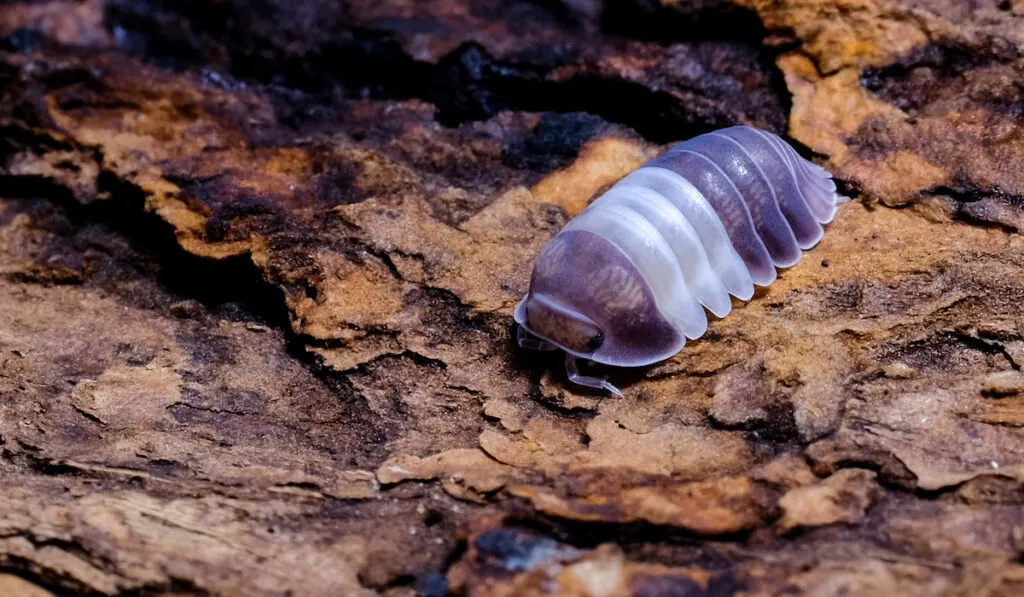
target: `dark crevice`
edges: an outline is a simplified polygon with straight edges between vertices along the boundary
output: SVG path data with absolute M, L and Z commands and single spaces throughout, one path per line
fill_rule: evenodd
M 826 464 L 815 466 L 811 463 L 819 477 L 828 477 L 842 469 L 853 468 L 870 470 L 877 473 L 879 484 L 886 488 L 903 493 L 914 493 L 916 486 L 916 475 L 909 470 L 904 463 L 889 452 L 880 450 L 867 454 L 850 454 L 835 459 Z
M 42 567 L 37 561 L 8 553 L 0 557 L 0 573 L 10 574 L 16 576 L 53 594 L 58 597 L 107 597 L 107 596 L 91 588 L 79 580 L 65 573 Z
M 120 293 L 131 293 L 133 289 L 116 283 L 129 277 L 124 268 L 132 268 L 134 276 L 155 276 L 158 284 L 176 300 L 192 299 L 200 302 L 212 312 L 232 320 L 254 321 L 287 331 L 290 327 L 282 293 L 263 279 L 262 273 L 247 255 L 216 260 L 199 257 L 184 250 L 178 243 L 171 225 L 145 209 L 145 193 L 139 187 L 118 178 L 111 172 L 103 171 L 97 179 L 97 194 L 108 195 L 110 199 L 93 201 L 84 205 L 76 200 L 70 190 L 56 182 L 36 176 L 0 176 L 4 197 L 26 200 L 26 209 L 54 222 L 66 221 L 58 226 L 57 234 L 74 235 L 74 231 L 97 227 L 127 241 L 129 254 L 118 254 L 120 247 L 106 245 L 84 233 L 82 239 L 70 238 L 70 247 L 56 247 L 54 251 L 82 249 L 109 253 L 90 275 L 102 289 Z M 168 308 L 163 299 L 151 296 L 131 296 L 137 304 L 159 309 Z M 46 214 L 48 203 L 59 209 L 59 214 Z
M 342 349 L 346 348 L 352 344 L 350 340 L 335 338 L 319 338 L 302 334 L 297 334 L 297 338 L 306 346 L 327 349 Z M 372 337 L 380 337 L 397 339 L 399 335 L 398 331 L 388 329 L 380 327 L 358 328 L 354 326 L 348 326 L 344 329 L 360 331 L 363 332 L 359 339 L 364 339 Z
M 880 349 L 876 358 L 881 362 L 898 360 L 916 369 L 952 371 L 965 366 L 964 361 L 971 358 L 972 354 L 994 356 L 1004 359 L 1013 368 L 1014 362 L 1001 343 L 978 337 L 959 331 L 946 331 L 933 334 L 917 339 Z
M 989 44 L 975 46 L 949 43 L 932 43 L 919 47 L 900 59 L 887 66 L 866 68 L 861 77 L 861 83 L 864 87 L 895 106 L 913 115 L 926 105 L 942 95 L 942 89 L 956 89 L 964 86 L 965 82 L 963 74 L 977 68 L 999 65 L 1011 65 L 1019 56 L 1018 50 L 1010 44 L 993 39 Z
M 445 597 L 450 595 L 447 578 L 445 574 L 441 573 L 430 573 L 421 575 L 415 579 L 414 587 L 418 596 L 423 597 Z
M 68 573 L 49 569 L 32 559 L 10 554 L 2 554 L 0 558 L 0 571 L 13 574 L 59 595 L 73 595 L 77 597 L 98 596 L 102 594 Z M 80 541 L 55 537 L 40 537 L 29 531 L 15 531 L 11 536 L 23 538 L 37 550 L 58 550 L 68 554 L 101 572 L 111 572 L 117 569 L 117 565 L 100 554 L 93 553 Z
M 506 504 L 506 511 L 512 513 L 505 517 L 502 527 L 485 532 L 496 534 L 488 539 L 488 551 L 497 556 L 515 556 L 522 553 L 523 546 L 515 544 L 517 537 L 505 538 L 506 533 L 525 533 L 534 540 L 557 542 L 570 549 L 592 550 L 603 544 L 616 543 L 626 551 L 636 546 L 659 543 L 673 545 L 707 546 L 710 541 L 726 543 L 742 543 L 748 540 L 753 530 L 713 535 L 698 534 L 683 528 L 664 525 L 656 525 L 643 521 L 624 523 L 583 521 L 549 516 L 535 511 L 528 504 Z M 672 565 L 685 565 L 689 562 L 671 562 Z M 480 549 L 480 536 L 475 546 Z M 764 525 L 770 525 L 772 520 L 767 520 Z M 782 513 L 774 513 L 772 517 Z
M 4 196 L 21 200 L 18 211 L 30 214 L 35 225 L 45 228 L 60 238 L 41 255 L 42 269 L 51 269 L 54 256 L 75 262 L 75 256 L 90 251 L 101 254 L 82 276 L 65 283 L 84 284 L 125 298 L 130 304 L 179 317 L 205 318 L 204 310 L 214 316 L 236 321 L 251 322 L 280 330 L 283 334 L 287 353 L 303 364 L 336 395 L 342 398 L 350 420 L 361 420 L 366 410 L 359 394 L 343 375 L 326 367 L 309 351 L 310 339 L 293 331 L 284 297 L 280 289 L 271 284 L 247 255 L 218 260 L 202 258 L 187 252 L 178 244 L 171 226 L 155 214 L 145 211 L 143 190 L 108 173 L 101 174 L 98 186 L 110 198 L 81 205 L 67 188 L 40 177 L 5 176 Z M 388 440 L 381 421 L 367 423 L 366 446 L 374 446 Z M 78 475 L 82 471 L 51 462 L 38 462 L 34 465 L 40 473 Z M 187 344 L 207 346 L 212 339 L 201 335 L 181 340 Z M 155 280 L 157 291 L 132 283 L 140 278 Z M 187 307 L 188 302 L 198 302 L 202 308 Z M 51 278 L 39 278 L 40 283 L 55 283 Z M 437 366 L 437 362 L 427 359 L 422 364 Z
M 396 264 L 387 251 L 379 250 L 365 245 L 361 248 L 374 257 L 380 260 L 394 279 L 399 280 L 404 280 Z
M 978 207 L 968 204 L 959 206 L 954 216 L 965 223 L 977 226 L 996 228 L 1011 233 L 1020 232 L 1024 226 L 1019 218 L 1012 215 L 1008 218 L 1003 215 L 999 209 L 993 210 L 987 208 L 987 206 Z M 1015 210 L 1024 210 L 1022 207 L 1016 207 Z
M 184 402 L 178 402 L 168 406 L 167 409 L 172 411 L 178 409 L 188 409 L 212 413 L 215 414 L 225 414 L 235 416 L 247 416 L 253 414 L 248 411 L 240 411 L 211 406 L 212 407 L 206 407 Z
M 597 115 L 607 121 L 627 126 L 648 140 L 657 143 L 668 143 L 736 124 L 736 116 L 721 109 L 713 100 L 696 92 L 689 92 L 684 99 L 666 91 L 653 91 L 643 84 L 596 75 L 578 74 L 565 80 L 553 81 L 543 77 L 545 73 L 492 59 L 483 48 L 475 44 L 465 44 L 443 59 L 428 89 L 438 90 L 422 97 L 438 106 L 437 120 L 443 125 L 456 126 L 466 121 L 485 120 L 504 110 L 571 113 L 580 112 Z
M 113 595 L 113 597 L 164 597 L 177 595 L 197 597 L 208 597 L 211 593 L 187 579 L 171 577 L 167 582 L 149 583 L 142 586 L 128 589 L 123 589 Z
M 944 196 L 961 203 L 975 203 L 987 199 L 996 199 L 1007 203 L 1014 204 L 1024 207 L 1024 196 L 1016 195 L 1005 192 L 997 185 L 987 188 L 982 187 L 959 172 L 952 183 L 934 186 L 921 192 L 923 196 Z
M 352 26 L 343 10 L 316 5 L 308 11 L 335 21 L 318 24 L 310 35 L 324 43 L 299 42 L 297 51 L 284 51 L 291 32 L 282 24 L 282 30 L 255 36 L 248 28 L 262 28 L 257 15 L 272 15 L 281 10 L 276 3 L 264 0 L 246 11 L 234 10 L 232 2 L 217 3 L 215 11 L 195 2 L 113 2 L 107 5 L 106 19 L 122 46 L 169 68 L 197 68 L 221 70 L 241 79 L 315 92 L 340 88 L 347 97 L 393 100 L 420 99 L 436 105 L 438 122 L 447 126 L 488 119 L 505 110 L 540 112 L 586 112 L 629 127 L 656 144 L 676 141 L 737 123 L 742 117 L 701 89 L 677 89 L 680 96 L 626 80 L 582 73 L 555 82 L 549 76 L 557 67 L 580 66 L 570 38 L 563 49 L 551 47 L 498 59 L 477 43 L 466 41 L 433 63 L 412 58 L 389 31 Z M 782 132 L 791 99 L 773 55 L 760 45 L 766 31 L 754 13 L 725 2 L 707 1 L 690 8 L 664 8 L 656 2 L 609 2 L 600 25 L 611 36 L 675 43 L 736 43 L 752 49 L 757 70 L 770 74 L 772 91 L 781 108 L 767 119 Z M 573 19 L 565 10 L 553 10 L 555 20 Z M 543 6 L 564 4 L 545 2 Z
M 859 199 L 863 194 L 863 189 L 860 183 L 856 181 L 837 178 L 833 176 L 833 180 L 836 184 L 837 188 L 837 193 L 848 198 L 852 201 Z
M 374 368 L 380 366 L 385 366 L 389 362 L 404 359 L 408 359 L 419 367 L 430 368 L 446 369 L 448 365 L 444 361 L 425 356 L 411 350 L 405 350 L 399 353 L 379 355 L 355 367 L 355 368 L 337 372 L 338 375 L 361 374 L 367 374 Z
M 24 451 L 15 453 L 8 453 L 8 460 L 21 468 L 27 469 L 42 476 L 53 477 L 79 477 L 96 479 L 110 476 L 105 473 L 93 470 L 86 470 L 72 465 L 65 461 L 44 457 L 34 454 L 26 447 L 22 446 Z M 144 476 L 145 472 L 132 469 L 119 469 L 123 471 L 131 471 Z
M 668 4 L 655 0 L 606 0 L 601 18 L 601 29 L 611 34 L 637 39 L 654 41 L 667 44 L 682 41 L 710 41 L 727 40 L 759 43 L 768 33 L 754 11 L 723 0 L 702 0 L 694 2 Z
M 772 402 L 761 407 L 765 415 L 754 420 L 736 424 L 724 424 L 713 417 L 709 417 L 707 423 L 710 428 L 732 431 L 743 431 L 746 439 L 750 443 L 764 447 L 771 446 L 772 451 L 776 453 L 790 451 L 801 444 L 799 428 L 796 421 L 794 407 L 792 403 L 784 399 L 778 402 Z
M 231 362 L 213 335 L 203 333 L 202 321 L 210 316 L 265 325 L 282 331 L 287 353 L 308 368 L 343 403 L 344 420 L 355 428 L 363 429 L 362 445 L 370 452 L 391 439 L 392 425 L 373 414 L 347 377 L 353 373 L 364 373 L 399 359 L 407 359 L 422 367 L 446 369 L 445 362 L 409 351 L 380 357 L 352 371 L 338 372 L 324 365 L 310 347 L 337 347 L 338 343 L 313 339 L 293 331 L 284 295 L 246 255 L 219 260 L 200 258 L 184 250 L 178 243 L 171 225 L 155 214 L 146 211 L 144 190 L 105 171 L 96 183 L 98 193 L 109 198 L 82 204 L 69 189 L 42 176 L 5 176 L 5 196 L 19 200 L 14 209 L 8 209 L 1 217 L 13 217 L 14 212 L 29 214 L 33 226 L 41 228 L 55 237 L 38 258 L 41 270 L 51 269 L 54 256 L 73 263 L 88 251 L 101 254 L 90 265 L 78 267 L 82 274 L 65 282 L 79 284 L 123 297 L 127 303 L 180 318 L 195 319 L 197 326 L 189 326 L 177 339 L 194 358 Z M 407 295 L 407 301 L 427 313 L 426 323 L 446 324 L 449 316 L 460 329 L 480 330 L 487 320 L 471 316 L 471 310 L 448 290 L 427 288 Z M 179 403 L 171 409 L 175 416 L 192 417 L 202 413 L 243 416 L 249 413 L 232 408 L 214 408 L 192 401 Z M 28 464 L 40 474 L 82 476 L 81 470 L 56 462 L 38 460 Z M 139 279 L 156 281 L 156 286 L 133 283 Z M 38 276 L 37 283 L 53 284 L 54 280 Z M 387 330 L 377 329 L 370 332 L 391 335 Z
M 651 562 L 672 566 L 694 567 L 711 572 L 704 586 L 684 576 L 636 574 L 630 581 L 631 595 L 667 595 L 717 597 L 732 595 L 743 587 L 733 563 L 718 555 L 703 541 L 657 530 L 653 533 L 641 532 L 633 543 L 628 535 L 640 527 L 617 525 L 605 529 L 593 524 L 567 525 L 535 518 L 508 516 L 502 526 L 484 531 L 472 540 L 473 568 L 482 576 L 500 579 L 515 574 L 525 574 L 552 564 L 567 563 L 576 560 L 601 543 L 612 542 L 620 544 L 627 553 L 631 553 L 630 562 Z M 656 543 L 662 557 L 651 557 L 643 552 L 643 548 Z M 625 530 L 628 536 L 622 537 L 616 530 Z
M 952 183 L 934 186 L 921 192 L 921 196 L 931 196 L 947 198 L 955 203 L 956 207 L 955 217 L 966 223 L 1003 229 L 1008 232 L 1017 232 L 1024 228 L 1024 221 L 1019 214 L 1024 211 L 1024 196 L 1007 192 L 997 184 L 986 188 L 979 185 L 959 172 Z
M 897 456 L 886 450 L 879 450 L 836 459 L 826 465 L 818 466 L 814 472 L 823 479 L 831 476 L 844 469 L 860 469 L 876 472 L 879 486 L 895 493 L 911 496 L 920 500 L 935 501 L 956 493 L 963 486 L 980 477 L 1004 477 L 997 471 L 986 473 L 980 473 L 974 477 L 935 489 L 925 489 L 917 486 L 917 477 Z M 814 465 L 813 460 L 808 463 Z
M 595 418 L 597 414 L 597 407 L 589 408 L 580 406 L 576 407 L 567 407 L 547 399 L 541 394 L 538 381 L 531 393 L 532 400 L 537 404 L 545 408 L 546 410 L 564 420 L 589 420 Z M 609 399 L 614 399 L 614 397 L 609 398 L 609 394 L 605 391 L 588 388 L 581 386 L 578 389 L 574 387 L 572 391 L 582 395 L 592 395 Z M 569 385 L 572 383 L 567 379 L 563 379 L 562 384 Z

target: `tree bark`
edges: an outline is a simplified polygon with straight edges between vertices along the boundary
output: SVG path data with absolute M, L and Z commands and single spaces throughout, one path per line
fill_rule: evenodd
M 1011 596 L 1024 591 L 1024 372 L 1024 6 L 1018 2 L 758 0 L 606 0 L 362 2 L 258 0 L 22 0 L 0 9 L 0 595 L 493 595 L 652 596 L 796 595 Z M 559 358 L 516 350 L 511 310 L 527 288 L 533 259 L 548 240 L 602 190 L 676 141 L 737 123 L 775 131 L 834 174 L 848 196 L 819 246 L 674 358 L 648 369 L 608 371 L 625 399 L 567 385 Z

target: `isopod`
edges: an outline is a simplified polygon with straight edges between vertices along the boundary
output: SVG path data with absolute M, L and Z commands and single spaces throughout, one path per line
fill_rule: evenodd
M 566 225 L 542 250 L 534 265 L 528 293 L 514 310 L 519 346 L 537 350 L 564 350 L 567 376 L 574 383 L 622 394 L 604 378 L 581 375 L 577 368 L 577 358 L 617 367 L 639 367 L 662 361 L 678 353 L 688 340 L 701 337 L 709 326 L 705 310 L 724 318 L 732 309 L 731 295 L 745 301 L 753 297 L 755 285 L 767 286 L 777 278 L 777 270 L 798 264 L 803 252 L 818 243 L 843 200 L 828 170 L 802 158 L 790 145 L 776 135 L 747 126 L 736 126 L 697 136 L 674 147 L 623 178 Z

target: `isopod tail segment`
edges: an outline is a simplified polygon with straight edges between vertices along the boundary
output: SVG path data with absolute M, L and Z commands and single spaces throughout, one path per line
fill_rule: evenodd
M 776 135 L 745 126 L 718 130 L 683 142 L 628 175 L 594 201 L 545 246 L 535 263 L 528 293 L 515 309 L 515 321 L 522 327 L 518 339 L 521 347 L 539 350 L 561 349 L 567 353 L 565 365 L 570 382 L 622 394 L 605 379 L 581 375 L 576 366 L 577 358 L 617 367 L 642 367 L 670 358 L 682 349 L 686 341 L 701 337 L 709 325 L 705 309 L 722 318 L 732 310 L 731 296 L 746 301 L 753 296 L 755 286 L 767 286 L 777 278 L 777 270 L 794 266 L 805 251 L 818 244 L 843 198 L 827 170 L 800 157 L 792 147 Z

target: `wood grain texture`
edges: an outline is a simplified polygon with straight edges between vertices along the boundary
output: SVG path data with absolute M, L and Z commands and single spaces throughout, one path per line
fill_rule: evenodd
M 1024 28 L 1020 3 L 923 0 L 674 2 L 644 0 L 361 2 L 50 0 L 3 3 L 0 20 L 0 590 L 23 595 L 445 595 L 873 595 L 1002 597 L 1024 589 L 1021 534 L 1024 523 L 1024 406 L 1015 376 L 1024 364 L 1024 259 L 1020 74 Z M 515 351 L 511 314 L 541 248 L 588 200 L 675 141 L 737 123 L 786 134 L 803 154 L 833 172 L 853 201 L 841 207 L 816 251 L 666 364 L 616 378 L 628 398 L 608 399 L 566 386 L 559 361 Z

